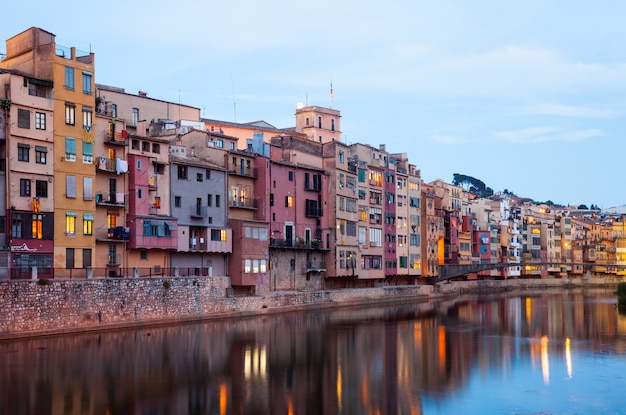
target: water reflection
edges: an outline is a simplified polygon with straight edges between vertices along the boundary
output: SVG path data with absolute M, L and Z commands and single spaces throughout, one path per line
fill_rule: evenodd
M 0 413 L 15 414 L 419 414 L 468 412 L 547 413 L 594 408 L 593 413 L 608 413 L 622 409 L 621 386 L 626 365 L 626 318 L 617 313 L 612 291 L 558 291 L 522 296 L 475 296 L 423 304 L 409 304 L 340 309 L 162 327 L 0 342 Z

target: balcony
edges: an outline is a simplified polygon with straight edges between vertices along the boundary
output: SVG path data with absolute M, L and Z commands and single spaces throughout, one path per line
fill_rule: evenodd
M 130 228 L 124 227 L 119 226 L 119 227 L 104 229 L 100 230 L 96 236 L 96 240 L 104 242 L 120 242 L 122 243 L 127 242 L 130 238 Z
M 323 215 L 323 209 L 309 206 L 306 207 L 305 216 L 308 217 L 322 217 Z
M 329 248 L 324 248 L 322 242 L 314 240 L 310 241 L 305 241 L 284 239 L 270 238 L 270 248 L 276 248 L 299 249 L 327 250 Z
M 313 261 L 307 261 L 306 263 L 306 267 L 305 271 L 308 272 L 324 272 L 326 271 L 325 262 L 322 260 L 317 260 Z
M 255 178 L 257 175 L 255 170 L 250 167 L 241 166 L 237 167 L 238 166 L 231 166 L 229 173 L 232 174 L 247 177 Z
M 230 206 L 236 208 L 257 209 L 256 202 L 253 198 L 240 198 L 238 199 L 234 199 L 230 200 Z
M 95 201 L 96 199 L 96 205 L 105 206 L 125 206 L 125 194 L 120 192 L 111 192 L 107 193 L 100 193 L 96 194 Z
M 121 173 L 128 173 L 128 161 L 118 158 L 113 159 L 102 157 L 98 157 L 100 158 L 96 158 L 96 167 L 98 171 L 108 172 L 120 174 Z
M 126 130 L 122 130 L 121 132 L 115 132 L 114 131 L 112 135 L 111 132 L 107 131 L 104 132 L 104 143 L 109 145 L 120 146 L 128 146 L 128 136 Z
M 197 205 L 195 206 L 190 206 L 190 216 L 193 218 L 206 218 L 208 215 L 208 210 L 207 206 L 203 206 Z

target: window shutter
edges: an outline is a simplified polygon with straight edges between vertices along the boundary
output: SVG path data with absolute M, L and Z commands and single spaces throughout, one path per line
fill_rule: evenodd
M 71 175 L 67 175 L 66 178 L 66 197 L 69 198 L 76 198 L 76 176 Z

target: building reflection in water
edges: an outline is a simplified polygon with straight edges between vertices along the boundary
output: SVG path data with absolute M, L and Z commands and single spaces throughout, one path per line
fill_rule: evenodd
M 528 296 L 483 297 L 479 296 L 421 304 L 343 308 L 332 311 L 315 311 L 159 327 L 0 342 L 0 413 L 20 414 L 270 414 L 422 414 L 424 398 L 444 402 L 466 388 L 473 375 L 495 371 L 510 373 L 521 365 L 540 368 L 541 378 L 527 380 L 550 385 L 551 365 L 555 376 L 573 377 L 573 365 L 578 349 L 606 351 L 607 341 L 617 353 L 625 352 L 626 319 L 618 315 L 606 292 L 561 291 Z

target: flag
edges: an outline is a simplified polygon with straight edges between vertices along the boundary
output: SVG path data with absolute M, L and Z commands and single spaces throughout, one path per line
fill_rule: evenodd
M 93 143 L 94 141 L 92 126 L 88 125 L 86 125 L 84 126 L 84 130 L 83 141 L 86 143 Z

